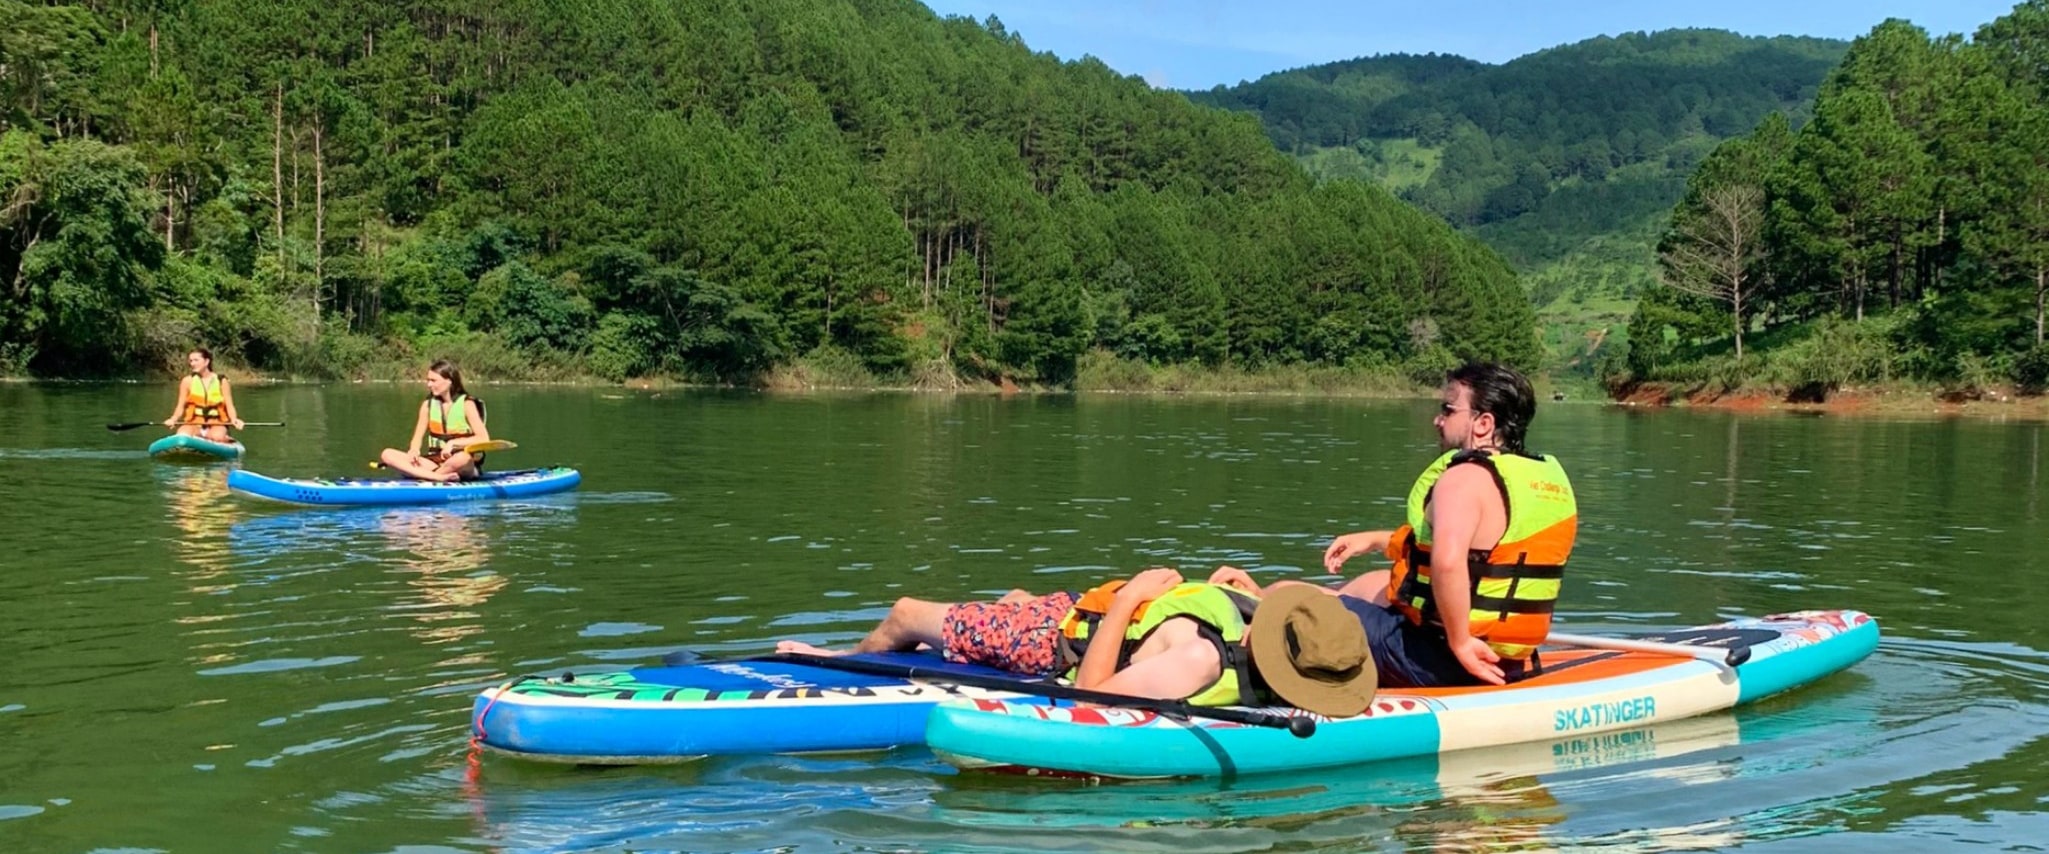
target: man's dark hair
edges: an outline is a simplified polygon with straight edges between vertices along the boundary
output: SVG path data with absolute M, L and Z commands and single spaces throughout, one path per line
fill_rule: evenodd
M 1501 449 L 1513 453 L 1524 454 L 1524 439 L 1529 423 L 1533 420 L 1536 404 L 1534 392 L 1527 378 L 1514 369 L 1495 363 L 1470 362 L 1447 373 L 1446 382 L 1462 384 L 1471 389 L 1471 403 L 1475 412 L 1493 415 Z

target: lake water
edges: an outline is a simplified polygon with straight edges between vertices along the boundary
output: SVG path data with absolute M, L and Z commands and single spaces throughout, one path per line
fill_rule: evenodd
M 1395 524 L 1411 478 L 1434 455 L 1430 402 L 1269 398 L 1000 397 L 873 394 L 795 396 L 530 387 L 488 389 L 494 434 L 520 442 L 495 468 L 566 463 L 586 473 L 580 492 L 546 499 L 445 509 L 298 510 L 226 494 L 225 467 L 157 464 L 142 452 L 160 430 L 108 433 L 104 423 L 161 418 L 171 385 L 0 385 L 0 643 L 10 667 L 0 686 L 0 851 L 1197 851 L 1552 848 L 1810 850 L 2042 849 L 2049 846 L 2049 527 L 2045 518 L 2043 424 L 1726 414 L 1544 404 L 1530 443 L 1565 460 L 1582 502 L 1583 528 L 1560 618 L 1575 633 L 1660 629 L 1799 608 L 1862 608 L 1883 624 L 1880 650 L 1848 673 L 1741 710 L 1644 730 L 1335 772 L 1234 780 L 1100 786 L 959 774 L 920 748 L 865 755 L 721 758 L 667 768 L 566 769 L 468 753 L 467 714 L 476 691 L 514 675 L 648 662 L 677 649 L 722 656 L 763 651 L 778 637 L 841 644 L 860 636 L 902 594 L 943 600 L 1081 586 L 1151 565 L 1251 567 L 1262 580 L 1320 573 L 1320 551 L 1333 533 Z M 243 417 L 289 423 L 245 431 L 248 469 L 285 476 L 353 474 L 409 432 L 419 393 L 408 385 L 240 388 Z

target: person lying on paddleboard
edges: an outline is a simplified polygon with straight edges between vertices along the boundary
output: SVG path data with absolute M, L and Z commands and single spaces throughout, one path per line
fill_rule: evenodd
M 1307 585 L 1262 600 L 1229 583 L 1186 583 L 1177 570 L 1157 568 L 1080 593 L 1058 592 L 1038 597 L 1019 589 L 993 602 L 946 603 L 900 598 L 883 622 L 849 652 L 903 651 L 925 646 L 942 651 L 946 658 L 1034 676 L 1066 675 L 1076 687 L 1137 697 L 1180 700 L 1204 706 L 1279 702 L 1335 718 L 1359 714 L 1371 700 L 1376 680 L 1362 627 L 1336 600 Z M 777 652 L 822 655 L 842 654 L 795 641 L 782 641 Z
M 187 362 L 191 372 L 181 382 L 173 413 L 162 424 L 173 427 L 178 435 L 193 436 L 220 443 L 231 441 L 227 428 L 243 429 L 245 423 L 238 417 L 228 380 L 213 370 L 213 356 L 207 348 L 197 348 L 187 353 Z
M 1406 523 L 1400 529 L 1356 532 L 1336 537 L 1323 556 L 1327 571 L 1337 574 L 1348 559 L 1370 552 L 1384 552 L 1394 562 L 1393 569 L 1369 572 L 1332 591 L 1360 623 L 1370 643 L 1382 687 L 1422 687 L 1506 683 L 1533 675 L 1541 668 L 1534 652 L 1547 636 L 1568 556 L 1576 539 L 1577 509 L 1572 487 L 1557 459 L 1524 451 L 1524 435 L 1535 413 L 1535 396 L 1527 379 L 1512 368 L 1473 362 L 1448 373 L 1434 422 L 1445 452 L 1423 471 L 1409 492 Z M 1212 578 L 1259 590 L 1243 572 L 1226 567 Z
M 428 395 L 421 405 L 410 443 L 405 451 L 389 448 L 383 450 L 379 458 L 385 466 L 417 479 L 443 482 L 476 479 L 485 455 L 469 453 L 463 449 L 469 445 L 489 440 L 483 403 L 467 394 L 458 368 L 448 360 L 437 360 L 426 370 L 424 380 Z

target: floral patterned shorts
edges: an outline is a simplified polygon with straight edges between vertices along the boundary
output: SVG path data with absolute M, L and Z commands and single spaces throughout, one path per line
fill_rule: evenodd
M 973 602 L 954 605 L 946 611 L 942 628 L 943 652 L 947 660 L 976 664 L 1026 675 L 1054 675 L 1059 667 L 1059 626 L 1078 598 L 1072 592 L 1056 592 L 1018 603 Z

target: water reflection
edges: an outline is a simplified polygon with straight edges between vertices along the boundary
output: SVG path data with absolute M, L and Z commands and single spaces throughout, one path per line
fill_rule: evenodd
M 1747 736 L 1737 717 L 1725 713 L 1634 730 L 1295 775 L 1102 785 L 950 772 L 921 750 L 847 757 L 793 757 L 715 760 L 675 769 L 570 770 L 494 763 L 482 784 L 468 790 L 479 836 L 512 848 L 568 851 L 610 846 L 688 850 L 747 848 L 755 842 L 805 848 L 794 828 L 844 844 L 960 850 L 1016 850 L 1025 838 L 1033 850 L 1238 851 L 1307 845 L 1354 851 L 1403 845 L 1423 850 L 1493 850 L 1546 848 L 1583 835 L 1571 826 L 1578 817 L 1615 806 L 1612 801 L 1665 797 L 1679 789 L 1717 784 L 1741 772 L 1728 758 Z M 1739 830 L 1681 824 L 1653 831 L 1663 844 L 1720 846 L 1741 843 Z M 1764 726 L 1762 738 L 1788 737 L 1783 727 Z
M 227 467 L 155 466 L 154 477 L 162 488 L 167 515 L 177 533 L 172 540 L 172 550 L 176 559 L 192 568 L 179 574 L 191 583 L 193 592 L 206 593 L 214 590 L 213 583 L 232 568 L 233 554 L 228 534 L 243 512 L 240 503 L 233 498 L 226 488 Z
M 420 625 L 411 634 L 427 643 L 449 643 L 483 631 L 475 608 L 505 586 L 506 577 L 488 568 L 491 558 L 491 536 L 471 514 L 440 508 L 405 508 L 383 512 L 376 524 L 395 560 L 390 571 L 403 577 L 410 592 L 392 607 L 393 611 Z
M 1726 775 L 1688 755 L 1739 744 L 1743 733 L 1734 715 L 1711 715 L 1645 728 L 1292 775 L 1259 776 L 1229 781 L 1180 781 L 1082 786 L 972 774 L 961 774 L 935 795 L 934 817 L 952 823 L 1016 828 L 1157 828 L 1175 825 L 1236 832 L 1221 851 L 1311 837 L 1323 844 L 1357 841 L 1397 841 L 1426 850 L 1494 850 L 1523 847 L 1546 838 L 1577 809 L 1569 803 L 1587 779 L 1601 779 L 1611 786 L 1627 778 L 1680 786 L 1707 783 Z M 1277 833 L 1273 839 L 1259 839 L 1260 830 Z
M 362 563 L 377 569 L 403 586 L 380 610 L 411 625 L 409 634 L 431 644 L 449 643 L 482 631 L 477 609 L 508 585 L 508 577 L 494 567 L 510 551 L 534 544 L 551 549 L 557 545 L 538 529 L 573 522 L 574 501 L 555 502 L 485 503 L 433 507 L 307 509 L 259 515 L 234 525 L 229 538 L 244 571 L 243 583 L 269 583 L 305 573 L 323 573 Z

